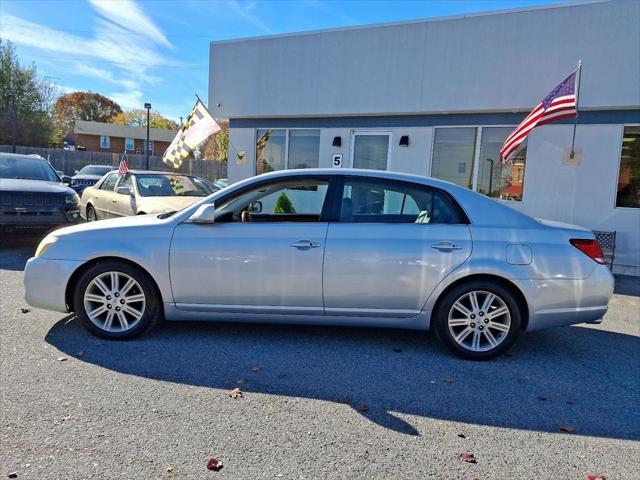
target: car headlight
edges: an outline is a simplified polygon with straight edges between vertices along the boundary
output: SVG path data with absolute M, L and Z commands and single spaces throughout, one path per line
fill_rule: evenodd
M 43 255 L 50 247 L 58 241 L 58 237 L 49 235 L 51 236 L 49 236 L 45 237 L 40 243 L 37 248 L 35 253 L 35 257 L 39 257 Z
M 67 194 L 65 197 L 65 204 L 68 205 L 79 205 L 80 201 L 80 200 L 79 196 L 75 193 L 71 194 Z

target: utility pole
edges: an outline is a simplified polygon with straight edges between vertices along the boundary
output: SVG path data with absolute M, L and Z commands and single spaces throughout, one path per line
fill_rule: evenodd
M 149 139 L 150 141 L 150 112 L 151 104 L 147 102 L 147 103 L 144 104 L 144 107 L 147 111 L 147 119 L 146 142 L 145 149 L 146 151 L 146 170 L 149 170 L 149 162 L 150 144 Z

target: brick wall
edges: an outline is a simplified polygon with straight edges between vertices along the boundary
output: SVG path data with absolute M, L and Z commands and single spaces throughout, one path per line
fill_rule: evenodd
M 100 147 L 100 136 L 96 135 L 80 134 L 75 134 L 74 137 L 76 146 L 85 146 L 87 151 L 110 153 L 123 153 L 125 146 L 125 138 L 110 136 L 110 148 L 106 149 Z M 151 155 L 162 155 L 166 149 L 171 144 L 168 142 L 154 141 L 153 147 L 155 151 Z M 127 150 L 128 153 L 134 153 L 137 151 L 144 153 L 144 140 L 135 139 L 134 142 L 135 147 L 134 150 Z

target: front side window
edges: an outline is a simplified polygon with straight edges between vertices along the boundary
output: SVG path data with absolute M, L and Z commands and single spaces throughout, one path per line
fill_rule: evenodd
M 322 213 L 329 184 L 328 180 L 312 179 L 294 179 L 272 183 L 255 188 L 223 201 L 216 209 L 216 221 L 249 222 L 318 222 Z
M 113 191 L 117 182 L 118 178 L 118 176 L 116 172 L 109 174 L 105 179 L 100 186 L 100 189 L 103 190 Z
M 523 195 L 525 166 L 527 149 L 525 140 L 517 151 L 509 158 L 509 162 L 502 164 L 499 160 L 499 153 L 507 137 L 514 129 L 510 127 L 484 127 L 481 132 L 481 140 L 477 186 L 478 192 L 493 198 L 521 201 Z
M 107 149 L 111 148 L 110 147 L 110 137 L 108 136 L 101 136 L 100 139 L 100 148 Z
M 118 189 L 122 187 L 128 188 L 131 192 L 133 188 L 132 176 L 131 175 L 127 175 L 121 179 L 118 185 Z
M 623 136 L 616 200 L 616 207 L 640 208 L 640 126 L 625 126 Z
M 450 224 L 463 223 L 460 215 L 449 197 L 439 190 L 424 186 L 374 180 L 356 179 L 347 179 L 344 185 L 340 211 L 340 221 L 347 223 L 408 223 L 431 224 Z

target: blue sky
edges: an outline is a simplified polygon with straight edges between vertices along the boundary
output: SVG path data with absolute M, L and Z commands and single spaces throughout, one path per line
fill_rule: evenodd
M 59 85 L 62 92 L 78 90 L 98 92 L 115 100 L 125 109 L 140 108 L 147 101 L 162 114 L 174 119 L 187 114 L 195 101 L 194 93 L 198 93 L 206 103 L 208 88 L 208 49 L 210 41 L 336 27 L 460 14 L 465 13 L 525 7 L 560 2 L 552 0 L 415 0 L 411 1 L 265 0 L 249 1 L 227 0 L 0 0 L 0 37 L 15 42 L 22 63 L 35 63 L 41 73 Z

